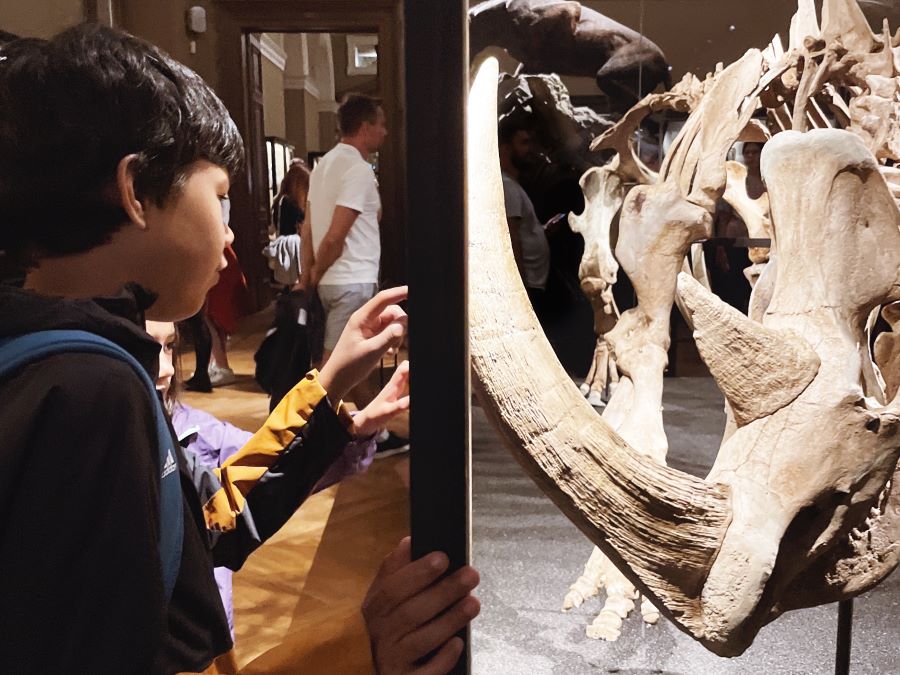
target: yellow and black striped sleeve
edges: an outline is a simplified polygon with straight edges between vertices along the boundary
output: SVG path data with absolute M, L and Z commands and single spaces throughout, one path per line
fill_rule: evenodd
M 318 372 L 313 370 L 294 386 L 272 412 L 263 425 L 239 451 L 214 472 L 220 486 L 206 500 L 203 508 L 207 529 L 223 534 L 215 545 L 218 560 L 220 549 L 232 549 L 237 542 L 229 542 L 233 533 L 242 543 L 226 555 L 224 564 L 235 555 L 242 558 L 277 530 L 302 503 L 351 439 L 348 430 L 352 422 L 349 414 L 342 402 L 333 408 L 318 380 Z M 241 554 L 244 547 L 251 547 Z

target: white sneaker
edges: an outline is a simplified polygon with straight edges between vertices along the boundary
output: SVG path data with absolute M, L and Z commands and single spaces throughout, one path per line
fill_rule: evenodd
M 232 369 L 228 368 L 221 368 L 217 366 L 211 365 L 209 369 L 209 377 L 212 387 L 225 386 L 232 384 L 236 381 L 236 377 Z

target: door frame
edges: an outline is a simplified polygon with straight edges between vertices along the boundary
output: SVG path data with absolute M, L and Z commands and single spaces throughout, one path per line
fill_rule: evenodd
M 405 245 L 406 231 L 403 203 L 403 189 L 406 179 L 404 132 L 403 25 L 403 0 L 368 0 L 364 4 L 354 0 L 215 0 L 216 10 L 212 19 L 216 22 L 218 93 L 233 117 L 243 138 L 251 139 L 247 71 L 244 65 L 244 36 L 249 33 L 317 33 L 376 33 L 379 41 L 378 88 L 384 95 L 382 105 L 385 113 L 389 134 L 379 154 L 380 185 L 383 213 L 381 232 L 382 251 L 381 274 L 384 286 L 389 286 L 407 282 L 407 271 Z M 247 272 L 258 310 L 272 298 L 266 282 L 269 272 L 260 253 L 263 244 L 262 233 L 256 231 L 257 218 L 251 188 L 252 167 L 248 166 L 232 186 L 232 221 L 236 226 L 234 247 Z M 247 162 L 253 162 L 253 152 L 247 152 Z
M 470 375 L 468 315 L 465 143 L 465 105 L 468 89 L 468 0 L 261 0 L 215 0 L 223 10 L 219 37 L 230 47 L 219 54 L 241 64 L 239 49 L 243 32 L 289 32 L 302 25 L 303 31 L 379 33 L 379 84 L 390 133 L 380 159 L 385 169 L 381 185 L 386 227 L 382 227 L 382 270 L 386 285 L 410 280 L 409 314 L 411 386 L 415 402 L 410 411 L 410 427 L 413 446 L 410 459 L 410 503 L 413 556 L 440 549 L 449 555 L 451 571 L 469 562 L 471 541 L 471 476 Z M 231 111 L 241 110 L 245 99 L 239 78 L 220 77 L 220 94 Z M 466 675 L 471 672 L 470 629 L 461 632 L 465 648 L 451 675 Z

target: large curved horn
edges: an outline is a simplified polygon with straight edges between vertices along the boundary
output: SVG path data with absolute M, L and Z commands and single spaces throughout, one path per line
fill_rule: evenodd
M 661 465 L 633 450 L 595 413 L 560 366 L 533 313 L 515 266 L 507 227 L 498 157 L 496 122 L 497 61 L 489 57 L 481 66 L 473 83 L 468 104 L 467 152 L 469 233 L 470 344 L 477 391 L 487 413 L 522 466 L 554 503 L 642 590 L 656 600 L 680 627 L 698 637 L 702 632 L 700 592 L 731 517 L 728 487 L 706 482 Z

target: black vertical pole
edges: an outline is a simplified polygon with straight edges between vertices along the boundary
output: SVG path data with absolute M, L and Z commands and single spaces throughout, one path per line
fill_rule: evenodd
M 835 675 L 849 675 L 852 643 L 853 599 L 838 602 L 838 620 L 837 641 L 835 665 Z
M 467 4 L 464 0 L 406 0 L 404 8 L 406 121 L 406 218 L 408 238 L 409 302 L 409 336 L 411 371 L 411 531 L 414 558 L 438 549 L 448 554 L 453 571 L 469 561 L 469 510 L 470 398 L 466 271 L 465 164 L 465 107 L 468 83 Z M 467 645 L 454 673 L 469 673 L 470 658 L 468 632 L 463 637 Z

